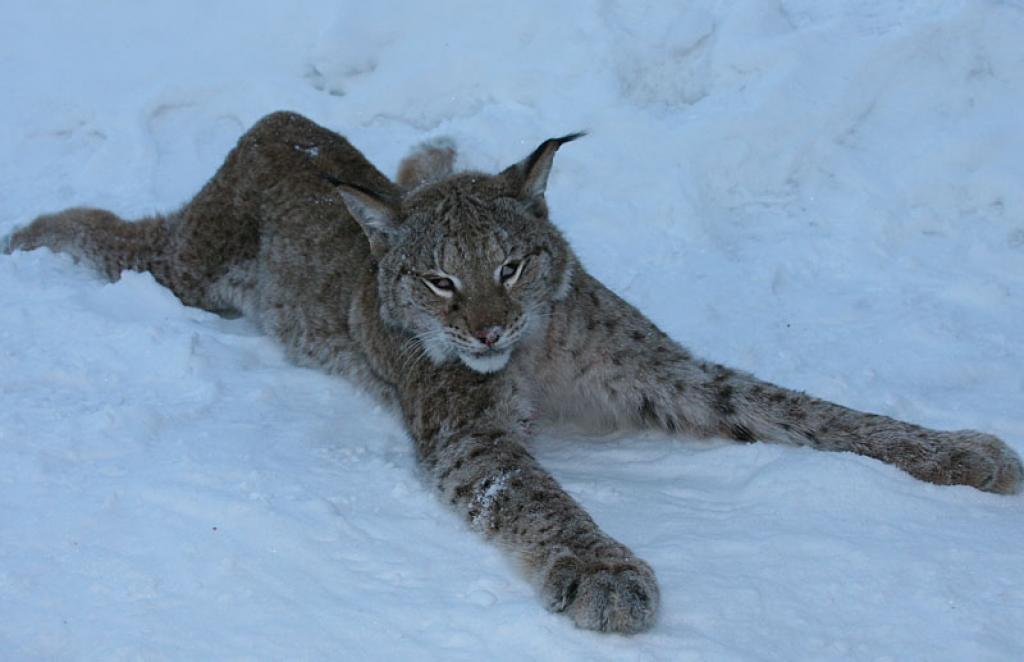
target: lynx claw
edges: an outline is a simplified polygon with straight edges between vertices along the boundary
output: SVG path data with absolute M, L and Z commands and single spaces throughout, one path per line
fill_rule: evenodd
M 549 571 L 544 583 L 543 591 L 548 609 L 557 612 L 565 612 L 580 628 L 606 632 L 633 634 L 648 630 L 654 623 L 659 603 L 659 592 L 653 571 L 647 564 L 636 559 L 625 560 L 585 562 L 572 555 L 566 555 L 556 560 Z

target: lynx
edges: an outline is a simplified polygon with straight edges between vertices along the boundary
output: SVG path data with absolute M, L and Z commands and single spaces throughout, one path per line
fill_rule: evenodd
M 1021 489 L 1022 465 L 1014 451 L 996 437 L 973 431 L 936 431 L 877 415 L 859 412 L 759 380 L 748 374 L 694 357 L 641 314 L 587 273 L 549 218 L 544 192 L 556 150 L 580 134 L 547 140 L 523 160 L 494 175 L 453 171 L 454 148 L 445 142 L 426 145 L 406 159 L 393 183 L 342 137 L 294 113 L 269 114 L 243 135 L 215 176 L 180 211 L 127 223 L 108 211 L 78 208 L 40 217 L 8 237 L 7 252 L 47 247 L 91 264 L 112 281 L 124 270 L 148 271 L 186 304 L 249 319 L 281 342 L 294 361 L 344 375 L 394 407 L 405 423 L 430 488 L 474 529 L 507 550 L 535 585 L 545 608 L 568 615 L 579 628 L 632 634 L 652 627 L 660 602 L 654 570 L 623 544 L 609 537 L 532 457 L 526 446 L 539 423 L 577 421 L 657 430 L 667 434 L 771 442 L 858 453 L 897 466 L 918 479 L 1011 495 Z

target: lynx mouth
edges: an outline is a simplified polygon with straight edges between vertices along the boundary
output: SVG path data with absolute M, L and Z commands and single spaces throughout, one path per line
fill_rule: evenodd
M 511 350 L 506 348 L 501 350 L 487 350 L 478 353 L 460 352 L 458 356 L 463 363 L 476 372 L 485 373 L 491 373 L 496 372 L 504 368 L 507 364 L 511 354 Z

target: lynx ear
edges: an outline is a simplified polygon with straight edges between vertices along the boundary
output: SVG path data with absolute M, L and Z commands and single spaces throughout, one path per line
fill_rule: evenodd
M 370 243 L 371 253 L 377 258 L 387 251 L 389 238 L 398 231 L 398 214 L 395 205 L 376 194 L 362 187 L 337 181 L 333 181 L 352 217 L 359 223 Z
M 572 141 L 584 136 L 586 132 L 578 132 L 558 138 L 554 138 L 546 140 L 530 154 L 527 158 L 505 170 L 502 175 L 510 180 L 514 195 L 535 208 L 538 213 L 545 215 L 547 210 L 544 195 L 555 153 L 562 144 Z

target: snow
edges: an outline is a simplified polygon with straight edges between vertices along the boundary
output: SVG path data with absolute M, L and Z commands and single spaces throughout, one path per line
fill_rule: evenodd
M 495 170 L 525 155 L 542 140 L 585 128 L 591 135 L 560 150 L 548 189 L 552 212 L 590 270 L 690 348 L 706 356 L 842 403 L 941 428 L 976 428 L 999 435 L 1024 452 L 1024 138 L 1018 110 L 1024 106 L 1024 4 L 1010 0 L 834 0 L 508 3 L 206 2 L 88 3 L 8 3 L 0 30 L 0 236 L 44 212 L 86 203 L 132 217 L 181 205 L 209 178 L 239 134 L 267 111 L 292 108 L 344 133 L 387 173 L 415 143 L 450 134 L 460 147 L 460 165 Z M 630 638 L 584 632 L 545 610 L 505 557 L 452 516 L 418 479 L 409 442 L 394 418 L 343 381 L 287 364 L 280 350 L 246 323 L 187 308 L 143 273 L 105 284 L 66 258 L 43 251 L 0 258 L 0 657 L 6 659 L 703 660 L 1024 660 L 1024 499 L 927 485 L 868 458 L 764 445 L 635 436 L 588 440 L 555 433 L 538 438 L 534 453 L 607 530 L 653 564 L 662 588 L 662 615 L 653 631 Z

